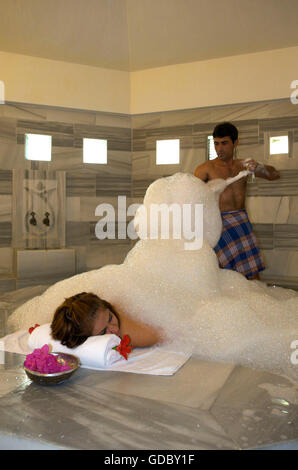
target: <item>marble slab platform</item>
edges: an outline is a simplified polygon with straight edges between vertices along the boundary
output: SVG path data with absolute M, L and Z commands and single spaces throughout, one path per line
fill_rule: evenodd
M 297 449 L 298 435 L 297 413 L 298 409 L 298 381 L 269 372 L 230 364 L 206 362 L 194 356 L 172 377 L 157 377 L 135 374 L 80 369 L 67 382 L 51 387 L 38 386 L 29 380 L 22 369 L 24 356 L 6 352 L 0 368 L 0 449 L 48 448 L 122 450 L 174 450 L 178 449 L 199 450 L 227 450 L 275 448 Z M 30 298 L 43 292 L 46 286 L 20 290 L 0 296 L 0 307 L 8 312 Z

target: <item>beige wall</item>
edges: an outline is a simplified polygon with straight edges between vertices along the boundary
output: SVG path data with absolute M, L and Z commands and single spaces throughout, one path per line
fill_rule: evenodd
M 290 97 L 291 92 L 290 85 L 293 80 L 298 79 L 298 47 L 289 48 L 217 59 L 144 70 L 131 73 L 131 103 L 130 110 L 131 114 L 137 114 L 211 106 L 286 98 Z
M 0 52 L 0 80 L 4 82 L 5 88 L 5 100 L 15 102 L 46 105 L 88 110 L 93 110 L 128 114 L 130 110 L 130 77 L 128 72 L 106 69 L 22 55 L 4 52 Z
M 0 52 L 0 79 L 5 83 L 5 97 L 6 101 L 27 103 L 129 114 L 136 114 L 240 103 L 289 98 L 292 91 L 290 87 L 291 82 L 298 79 L 298 47 L 263 52 L 157 68 L 133 72 L 126 72 L 81 65 L 4 52 Z

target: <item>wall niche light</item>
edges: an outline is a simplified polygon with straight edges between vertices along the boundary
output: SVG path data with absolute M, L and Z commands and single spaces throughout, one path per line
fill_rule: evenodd
M 294 134 L 293 130 L 286 131 L 284 130 L 273 130 L 264 132 L 264 159 L 271 159 L 274 163 L 280 159 L 285 160 L 283 159 L 291 158 L 293 154 L 293 150 Z
M 207 138 L 207 160 L 212 160 L 216 158 L 217 158 L 217 154 L 215 149 L 214 144 L 213 136 L 211 135 L 210 134 Z
M 102 164 L 107 164 L 107 140 L 87 138 L 83 138 L 83 163 Z
M 272 155 L 277 155 L 288 154 L 289 152 L 289 142 L 288 135 L 282 135 L 278 136 L 270 137 L 269 146 L 269 154 Z
M 180 139 L 168 139 L 166 140 L 156 140 L 156 165 L 167 164 L 180 164 Z
M 52 136 L 36 134 L 25 134 L 25 158 L 29 160 L 46 161 L 51 161 L 52 140 Z

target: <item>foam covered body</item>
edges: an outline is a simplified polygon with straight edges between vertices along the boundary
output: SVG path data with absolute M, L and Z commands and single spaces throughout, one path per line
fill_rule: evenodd
M 204 203 L 204 243 L 200 250 L 190 251 L 184 250 L 184 240 L 158 240 L 144 239 L 139 241 L 129 253 L 122 265 L 110 265 L 61 281 L 50 287 L 40 296 L 34 298 L 17 309 L 9 319 L 10 331 L 27 328 L 37 323 L 41 324 L 50 322 L 56 308 L 68 297 L 82 291 L 93 292 L 133 318 L 164 329 L 170 347 L 195 354 L 206 360 L 230 362 L 273 370 L 296 376 L 297 371 L 291 361 L 291 342 L 298 339 L 298 295 L 295 291 L 274 287 L 268 287 L 260 281 L 249 281 L 239 273 L 219 268 L 217 258 L 212 248 L 217 242 L 221 233 L 221 218 L 218 206 L 218 196 L 228 183 L 223 180 L 215 180 L 208 185 L 189 174 L 178 174 L 155 181 L 148 189 L 144 201 L 147 207 L 152 203 Z

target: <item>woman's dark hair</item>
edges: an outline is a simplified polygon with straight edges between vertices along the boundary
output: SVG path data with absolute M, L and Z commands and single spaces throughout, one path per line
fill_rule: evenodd
M 93 326 L 98 310 L 103 310 L 108 309 L 117 317 L 120 327 L 120 320 L 117 313 L 110 303 L 100 298 L 96 294 L 83 292 L 66 299 L 56 310 L 51 325 L 52 337 L 56 340 L 60 341 L 62 345 L 72 348 L 76 347 L 85 342 L 92 334 Z
M 218 137 L 222 138 L 228 136 L 230 137 L 233 143 L 238 139 L 238 131 L 236 127 L 232 124 L 229 122 L 225 122 L 218 124 L 214 129 L 213 134 L 213 138 Z

